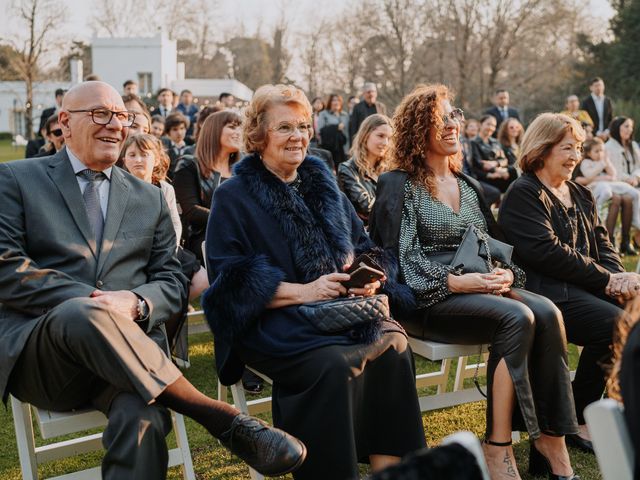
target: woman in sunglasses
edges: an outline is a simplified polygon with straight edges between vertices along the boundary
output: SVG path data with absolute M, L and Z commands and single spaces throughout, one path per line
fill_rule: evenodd
M 58 121 L 58 115 L 56 114 L 47 119 L 44 126 L 46 134 L 47 143 L 43 146 L 35 157 L 43 157 L 55 154 L 64 147 L 64 137 Z
M 396 169 L 380 176 L 377 187 L 377 198 L 370 219 L 370 235 L 388 254 L 398 256 L 399 275 L 414 293 L 420 309 L 400 320 L 410 335 L 440 342 L 474 345 L 491 344 L 487 368 L 487 393 L 486 432 L 483 446 L 492 479 L 520 479 L 510 441 L 512 430 L 527 430 L 531 439 L 530 471 L 534 474 L 549 473 L 549 478 L 575 480 L 563 436 L 578 431 L 567 360 L 566 343 L 561 313 L 548 299 L 524 290 L 524 275 L 522 270 L 507 260 L 500 264 L 492 263 L 489 273 L 468 272 L 450 261 L 463 241 L 463 236 L 470 226 L 475 226 L 478 238 L 487 234 L 500 241 L 503 237 L 486 203 L 479 182 L 462 173 L 460 137 L 463 112 L 450 106 L 452 95 L 444 85 L 421 85 L 402 100 L 393 118 L 394 130 L 391 163 Z

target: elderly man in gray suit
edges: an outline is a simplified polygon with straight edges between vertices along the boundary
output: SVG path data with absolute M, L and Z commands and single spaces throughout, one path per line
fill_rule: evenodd
M 175 255 L 175 234 L 161 190 L 113 167 L 135 115 L 126 111 L 119 93 L 103 82 L 89 82 L 76 86 L 67 93 L 58 116 L 67 147 L 51 157 L 0 164 L 0 390 L 6 403 L 8 394 L 42 408 L 59 412 L 93 405 L 109 417 L 103 440 L 106 450 L 102 468 L 104 479 L 158 479 L 165 478 L 168 458 L 165 438 L 172 427 L 167 407 L 193 418 L 250 465 L 268 475 L 279 475 L 293 470 L 303 462 L 306 451 L 300 441 L 199 392 L 168 359 L 163 322 L 181 313 L 186 297 L 186 282 Z

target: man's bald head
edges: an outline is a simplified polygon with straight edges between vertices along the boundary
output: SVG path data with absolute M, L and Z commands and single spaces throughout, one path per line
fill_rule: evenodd
M 126 110 L 122 99 L 118 92 L 109 84 L 99 81 L 91 81 L 74 86 L 65 94 L 59 114 L 59 123 L 63 131 L 67 148 L 75 154 L 88 168 L 99 171 L 109 168 L 117 161 L 120 150 L 127 136 L 128 129 L 112 112 L 122 112 Z M 110 122 L 102 125 L 103 119 Z
M 77 105 L 84 105 L 89 102 L 101 99 L 107 100 L 111 104 L 118 104 L 124 108 L 121 96 L 111 85 L 101 81 L 93 81 L 89 82 L 84 82 L 77 85 L 68 90 L 63 98 L 62 105 L 62 109 L 69 109 L 83 108 Z

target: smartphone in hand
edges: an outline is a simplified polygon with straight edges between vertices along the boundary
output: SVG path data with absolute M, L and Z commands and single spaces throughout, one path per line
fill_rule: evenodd
M 362 288 L 367 284 L 372 283 L 384 277 L 384 272 L 377 262 L 365 253 L 356 258 L 346 273 L 352 277 L 347 281 L 341 283 L 346 288 Z

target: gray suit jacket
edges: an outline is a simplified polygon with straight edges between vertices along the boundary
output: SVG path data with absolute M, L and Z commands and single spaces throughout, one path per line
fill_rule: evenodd
M 0 391 L 6 399 L 5 391 L 10 373 L 33 328 L 48 311 L 68 299 L 88 296 L 96 289 L 109 290 L 130 290 L 144 298 L 150 309 L 150 321 L 144 327 L 156 341 L 164 335 L 163 323 L 175 315 L 179 315 L 186 297 L 186 281 L 175 255 L 176 240 L 168 208 L 160 189 L 138 179 L 118 168 L 112 170 L 109 199 L 103 237 L 103 246 L 98 255 L 81 193 L 67 154 L 64 148 L 54 156 L 0 164 Z

